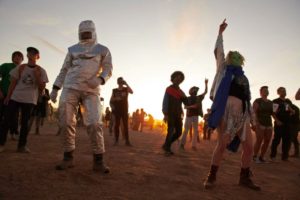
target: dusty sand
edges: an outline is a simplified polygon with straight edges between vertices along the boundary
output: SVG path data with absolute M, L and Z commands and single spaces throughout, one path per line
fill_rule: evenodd
M 203 190 L 203 182 L 209 169 L 211 156 L 216 141 L 201 141 L 198 145 L 198 151 L 192 151 L 189 142 L 184 153 L 178 152 L 177 144 L 172 145 L 175 155 L 170 157 L 165 157 L 161 149 L 165 136 L 157 130 L 144 133 L 129 131 L 133 147 L 126 147 L 122 141 L 118 146 L 113 146 L 113 138 L 104 128 L 106 148 L 105 160 L 111 169 L 111 173 L 107 175 L 99 174 L 92 171 L 92 156 L 88 138 L 84 128 L 78 128 L 77 147 L 75 154 L 75 167 L 66 171 L 57 171 L 53 168 L 62 158 L 60 139 L 56 134 L 57 128 L 55 123 L 47 124 L 42 128 L 41 135 L 29 134 L 28 145 L 32 152 L 28 154 L 15 153 L 17 143 L 9 138 L 6 147 L 6 151 L 0 154 L 0 199 L 10 200 L 29 199 L 75 199 L 135 199 L 139 200 L 150 199 L 177 199 L 181 200 L 206 199 L 218 199 L 223 200 L 230 199 L 262 199 L 266 200 L 289 199 L 293 200 L 300 199 L 300 159 L 291 158 L 289 162 L 279 161 L 275 163 L 263 164 L 253 164 L 254 181 L 262 187 L 262 191 L 258 192 L 237 186 L 240 168 L 240 153 L 232 154 L 226 153 L 225 157 L 218 174 L 218 185 L 212 190 Z

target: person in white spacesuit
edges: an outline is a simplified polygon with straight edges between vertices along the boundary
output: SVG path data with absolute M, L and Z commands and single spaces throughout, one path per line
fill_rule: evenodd
M 75 144 L 76 114 L 79 101 L 81 101 L 85 111 L 83 114 L 84 120 L 91 143 L 94 158 L 93 169 L 104 173 L 109 173 L 109 168 L 104 164 L 103 155 L 105 151 L 104 144 L 104 140 L 101 121 L 100 85 L 104 85 L 111 76 L 112 72 L 112 60 L 110 52 L 108 48 L 98 43 L 97 43 L 95 27 L 93 21 L 87 20 L 81 22 L 79 26 L 79 43 L 69 47 L 64 63 L 54 83 L 50 98 L 54 102 L 56 102 L 58 91 L 63 87 L 59 103 L 59 125 L 61 129 L 64 153 L 62 162 L 56 166 L 56 170 L 64 170 L 73 167 L 73 153 L 75 149 Z

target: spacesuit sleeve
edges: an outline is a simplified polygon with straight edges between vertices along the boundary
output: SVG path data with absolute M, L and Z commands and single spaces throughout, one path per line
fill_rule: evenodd
M 101 84 L 105 84 L 108 79 L 112 76 L 112 70 L 113 68 L 112 63 L 112 59 L 111 54 L 109 50 L 108 48 L 105 54 L 102 58 L 101 65 L 102 70 L 99 76 L 104 82 Z
M 60 88 L 62 88 L 66 75 L 68 71 L 71 66 L 72 60 L 71 54 L 69 53 L 68 53 L 65 58 L 64 63 L 54 83 L 54 86 L 56 86 Z

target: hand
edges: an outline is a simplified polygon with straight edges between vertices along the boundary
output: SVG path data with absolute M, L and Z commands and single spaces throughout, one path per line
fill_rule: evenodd
M 50 100 L 54 103 L 57 101 L 58 91 L 57 89 L 53 89 L 50 94 Z
M 207 135 L 211 135 L 213 133 L 214 129 L 209 127 L 207 129 Z
M 198 108 L 198 105 L 197 104 L 193 104 L 193 105 L 187 107 L 193 109 Z
M 283 124 L 280 120 L 276 120 L 275 123 L 277 126 L 281 126 Z
M 253 130 L 255 133 L 256 129 L 256 126 L 255 125 L 251 125 L 252 132 Z
M 225 30 L 228 24 L 226 22 L 226 18 L 225 18 L 222 23 L 219 27 L 219 35 L 221 35 Z
M 208 79 L 206 77 L 205 81 L 205 85 L 209 84 L 208 83 Z
M 88 80 L 87 82 L 88 86 L 92 88 L 92 89 L 96 89 L 95 88 L 102 84 L 102 79 L 98 77 L 95 76 L 95 77 Z
M 7 96 L 4 100 L 3 104 L 6 105 L 8 105 L 10 99 L 11 98 Z
M 168 120 L 168 115 L 164 115 L 164 116 L 163 120 L 166 124 Z

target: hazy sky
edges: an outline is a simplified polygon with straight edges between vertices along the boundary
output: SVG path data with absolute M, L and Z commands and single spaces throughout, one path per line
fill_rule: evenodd
M 279 86 L 287 87 L 287 95 L 293 102 L 295 92 L 300 86 L 299 80 L 300 70 L 300 1 L 296 0 L 243 0 L 150 0 L 68 0 L 0 0 L 0 25 L 1 29 L 0 46 L 0 63 L 10 62 L 12 51 L 19 50 L 26 54 L 26 47 L 31 46 L 37 47 L 41 53 L 41 58 L 38 63 L 47 70 L 49 79 L 48 88 L 52 88 L 53 83 L 63 63 L 68 47 L 78 42 L 78 26 L 81 21 L 88 19 L 94 20 L 96 26 L 98 42 L 108 47 L 112 54 L 114 68 L 112 77 L 102 89 L 101 94 L 104 98 L 107 107 L 112 88 L 117 86 L 116 81 L 117 77 L 122 76 L 134 90 L 134 94 L 129 96 L 129 110 L 133 111 L 142 107 L 157 118 L 162 118 L 161 107 L 165 89 L 170 83 L 170 74 L 177 70 L 183 71 L 186 77 L 181 86 L 187 95 L 191 86 L 200 86 L 200 94 L 204 89 L 204 81 L 205 77 L 209 78 L 209 87 L 212 82 L 215 71 L 215 63 L 213 51 L 219 25 L 226 17 L 228 26 L 224 34 L 224 43 L 225 51 L 238 50 L 245 56 L 246 62 L 244 69 L 250 81 L 253 100 L 259 96 L 259 88 L 263 85 L 269 85 L 270 99 L 277 97 L 276 90 Z M 207 96 L 204 102 L 204 109 L 208 108 L 211 103 Z

